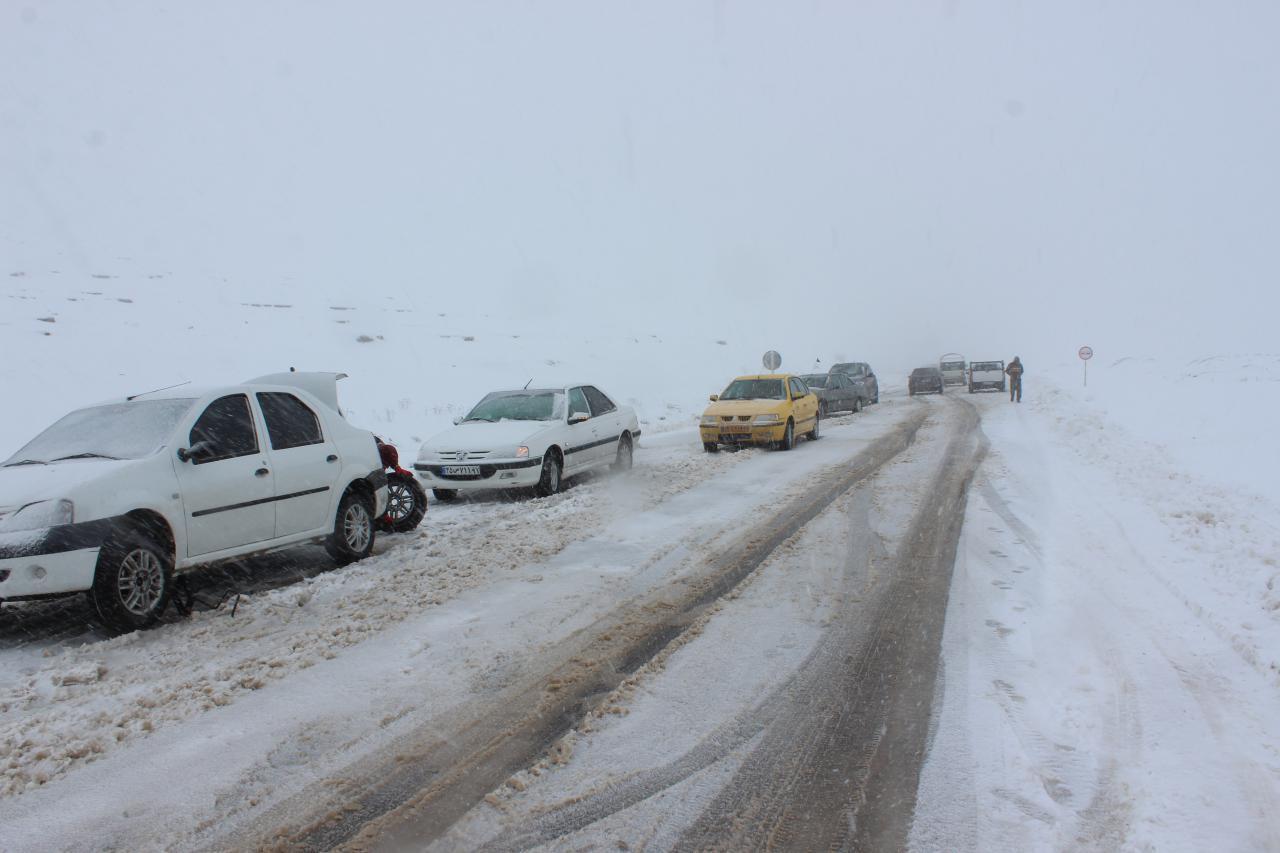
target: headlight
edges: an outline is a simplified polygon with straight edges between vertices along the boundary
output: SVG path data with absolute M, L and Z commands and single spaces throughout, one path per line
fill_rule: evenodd
M 0 523 L 0 531 L 8 532 L 33 530 L 74 523 L 74 506 L 71 501 L 64 499 L 33 502 L 22 507 Z
M 701 418 L 701 425 L 706 426 L 715 426 L 718 422 L 718 418 L 714 415 L 703 415 Z
M 515 451 L 515 458 L 527 458 L 530 452 L 528 446 L 518 446 Z
M 755 417 L 753 423 L 756 425 L 766 425 L 779 423 L 781 419 L 778 414 L 763 414 Z

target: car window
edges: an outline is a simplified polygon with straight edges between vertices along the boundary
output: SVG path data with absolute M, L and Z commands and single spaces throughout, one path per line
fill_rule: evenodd
M 571 417 L 576 414 L 590 414 L 591 410 L 581 387 L 570 389 L 568 397 L 569 401 L 569 416 Z
M 258 442 L 247 396 L 242 394 L 223 396 L 212 402 L 201 415 L 190 431 L 189 440 L 191 447 L 206 441 L 209 450 L 193 455 L 192 460 L 196 465 L 254 454 L 258 451 Z
M 261 392 L 257 394 L 266 423 L 272 448 L 279 450 L 322 443 L 324 439 L 318 417 L 308 406 L 292 394 L 281 392 Z
M 612 401 L 603 393 L 593 386 L 584 386 L 583 390 L 591 407 L 591 413 L 596 416 L 605 414 L 613 411 L 617 408 Z
M 805 396 L 808 392 L 802 381 L 796 378 L 792 378 L 790 381 L 793 399 Z

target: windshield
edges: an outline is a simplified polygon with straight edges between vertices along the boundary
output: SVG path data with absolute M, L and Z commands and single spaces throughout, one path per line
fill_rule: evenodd
M 825 388 L 828 380 L 828 376 L 824 374 L 812 374 L 799 377 L 811 388 Z
M 720 396 L 721 400 L 769 399 L 777 400 L 786 400 L 783 381 L 779 379 L 739 379 L 732 382 Z
M 194 399 L 167 399 L 111 404 L 77 410 L 63 417 L 14 454 L 4 465 L 45 463 L 75 458 L 137 459 L 152 454 L 162 447 L 186 412 L 191 408 Z
M 487 396 L 471 410 L 463 421 L 484 421 L 495 422 L 504 420 L 523 421 L 552 421 L 565 417 L 564 393 L 560 391 L 539 390 L 530 391 L 495 392 Z
M 912 375 L 918 377 L 923 377 L 934 376 L 939 372 L 934 368 L 918 368 L 912 371 Z
M 965 365 L 963 361 L 957 361 L 953 362 L 946 362 L 942 363 L 941 368 L 943 370 L 963 370 Z

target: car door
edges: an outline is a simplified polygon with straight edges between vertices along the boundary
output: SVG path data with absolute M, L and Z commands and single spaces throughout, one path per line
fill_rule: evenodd
M 264 391 L 256 394 L 270 442 L 270 457 L 274 471 L 276 499 L 275 506 L 275 536 L 280 537 L 328 528 L 330 524 L 329 512 L 334 500 L 335 479 L 342 469 L 341 459 L 331 439 L 326 436 L 320 417 L 309 405 L 297 396 L 289 392 Z
M 588 467 L 598 458 L 599 450 L 595 443 L 600 438 L 598 421 L 591 416 L 590 405 L 582 387 L 569 388 L 568 396 L 567 417 L 571 422 L 575 415 L 586 414 L 588 419 L 578 423 L 568 423 L 565 453 L 565 469 L 579 470 Z
M 863 364 L 868 400 L 878 400 L 878 379 L 869 364 Z
M 584 386 L 583 390 L 591 409 L 593 419 L 596 423 L 596 451 L 593 455 L 593 461 L 600 463 L 613 463 L 617 457 L 617 445 L 623 429 L 622 419 L 616 404 L 606 395 L 595 386 Z
M 793 404 L 793 416 L 795 420 L 797 432 L 806 432 L 812 428 L 812 420 L 816 418 L 818 405 L 816 396 L 797 378 L 793 377 L 789 380 Z
M 832 412 L 850 410 L 853 406 L 852 398 L 853 392 L 850 381 L 842 374 L 830 374 L 827 381 L 828 399 L 828 410 Z
M 275 532 L 274 479 L 261 444 L 259 428 L 247 395 L 242 393 L 223 396 L 213 401 L 198 415 L 189 432 L 186 459 L 175 463 L 184 511 L 187 536 L 186 557 L 195 557 L 271 539 Z

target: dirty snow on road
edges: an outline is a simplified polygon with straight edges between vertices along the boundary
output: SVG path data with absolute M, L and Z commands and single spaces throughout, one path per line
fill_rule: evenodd
M 1280 850 L 1280 615 L 1276 564 L 1280 554 L 1280 513 L 1263 498 L 1228 489 L 1171 463 L 1182 450 L 1166 425 L 1169 446 L 1157 447 L 1101 412 L 1087 393 L 1046 382 L 1022 407 L 994 397 L 978 399 L 992 450 L 971 495 L 945 630 L 941 703 L 921 787 L 912 841 L 914 850 L 1056 850 L 1061 849 Z M 1228 435 L 1231 414 L 1218 412 L 1216 434 Z

